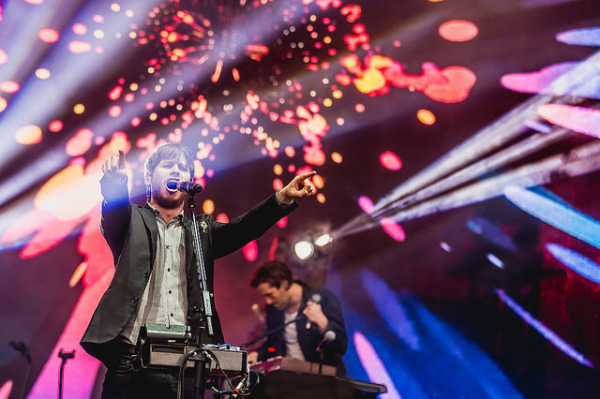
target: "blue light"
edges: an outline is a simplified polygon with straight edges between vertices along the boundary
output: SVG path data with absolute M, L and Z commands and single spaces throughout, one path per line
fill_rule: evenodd
M 600 265 L 599 265 L 586 257 L 575 251 L 566 248 L 557 244 L 551 243 L 546 244 L 546 248 L 552 255 L 566 266 L 582 276 L 600 285 Z
M 507 199 L 520 208 L 531 215 L 597 248 L 600 248 L 600 223 L 584 214 L 561 202 L 555 199 L 549 198 L 533 191 L 519 187 L 512 186 L 505 189 L 504 193 Z

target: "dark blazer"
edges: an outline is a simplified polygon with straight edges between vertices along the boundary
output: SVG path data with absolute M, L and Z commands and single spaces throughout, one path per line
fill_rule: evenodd
M 318 363 L 320 359 L 316 350 L 323 337 L 315 323 L 307 324 L 307 318 L 301 314 L 306 307 L 306 302 L 318 293 L 323 312 L 328 319 L 328 324 L 325 331 L 331 331 L 335 332 L 335 340 L 323 344 L 324 364 L 335 366 L 338 376 L 345 375 L 345 368 L 342 357 L 347 349 L 347 338 L 344 321 L 340 304 L 332 292 L 324 288 L 310 288 L 299 281 L 295 281 L 302 285 L 303 290 L 301 304 L 298 312 L 299 316 L 295 322 L 298 334 L 298 341 L 306 361 Z M 286 355 L 286 345 L 284 337 L 284 328 L 278 328 L 284 325 L 284 312 L 269 304 L 266 308 L 266 331 L 277 330 L 270 334 L 258 350 L 258 360 L 265 360 L 273 357 Z
M 105 353 L 109 343 L 117 338 L 131 317 L 150 277 L 156 254 L 158 228 L 154 211 L 149 207 L 132 205 L 129 201 L 127 189 L 127 181 L 115 181 L 104 176 L 100 182 L 103 196 L 101 230 L 112 252 L 116 269 L 112 281 L 101 299 L 81 340 L 81 346 L 91 355 L 106 363 Z M 273 194 L 246 213 L 226 223 L 216 222 L 212 216 L 203 214 L 197 216 L 199 226 L 202 251 L 209 290 L 213 292 L 214 272 L 214 259 L 224 256 L 242 247 L 249 242 L 258 238 L 277 222 L 297 207 L 296 202 L 286 208 L 279 205 Z M 186 236 L 186 258 L 188 309 L 188 320 L 193 332 L 198 330 L 203 310 L 201 290 L 192 243 L 191 218 L 184 217 L 184 225 Z M 213 297 L 212 302 L 214 335 L 201 337 L 201 343 L 223 343 L 224 340 Z

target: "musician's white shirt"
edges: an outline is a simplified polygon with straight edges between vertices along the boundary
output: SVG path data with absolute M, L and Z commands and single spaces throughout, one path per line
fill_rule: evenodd
M 288 324 L 287 323 L 297 318 L 298 311 L 291 314 L 284 312 L 286 325 L 284 329 L 284 337 L 286 344 L 286 357 L 289 357 L 302 360 L 305 360 L 304 356 L 298 342 L 298 335 L 295 321 Z

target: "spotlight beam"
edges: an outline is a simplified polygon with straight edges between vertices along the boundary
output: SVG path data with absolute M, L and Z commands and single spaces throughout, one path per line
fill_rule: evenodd
M 456 187 L 462 184 L 499 169 L 500 168 L 525 157 L 562 140 L 572 134 L 572 132 L 562 128 L 556 128 L 553 133 L 548 134 L 542 133 L 535 134 L 495 154 L 490 157 L 479 161 L 423 189 L 416 192 L 393 204 L 394 207 L 403 209 Z M 386 212 L 386 208 L 382 208 L 379 212 L 373 213 L 374 218 Z
M 526 188 L 546 184 L 556 179 L 556 176 L 565 177 L 573 177 L 600 170 L 600 141 L 593 141 L 573 149 L 567 153 L 561 153 L 548 157 L 541 161 L 525 165 L 495 177 L 489 178 L 424 202 L 404 210 L 396 211 L 393 207 L 387 217 L 396 222 L 401 222 L 418 218 L 483 201 L 502 195 L 506 187 L 515 186 Z M 336 238 L 368 230 L 379 225 L 379 218 L 373 218 L 351 229 L 346 228 L 340 229 L 334 234 Z

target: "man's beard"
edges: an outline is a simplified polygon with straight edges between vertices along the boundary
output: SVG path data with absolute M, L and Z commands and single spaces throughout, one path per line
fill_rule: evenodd
M 164 196 L 159 193 L 153 193 L 152 199 L 156 204 L 165 209 L 176 209 L 180 207 L 184 201 L 185 198 L 184 195 L 170 196 Z

